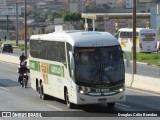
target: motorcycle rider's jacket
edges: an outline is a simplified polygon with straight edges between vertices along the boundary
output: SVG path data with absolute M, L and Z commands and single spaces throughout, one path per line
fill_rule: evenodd
M 21 74 L 25 73 L 29 73 L 29 69 L 27 67 L 27 62 L 25 61 L 21 63 L 20 66 L 18 73 Z

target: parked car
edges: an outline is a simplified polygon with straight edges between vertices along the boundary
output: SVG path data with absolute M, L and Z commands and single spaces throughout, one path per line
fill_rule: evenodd
M 3 43 L 2 42 L 1 47 L 0 49 L 1 53 L 6 52 L 13 53 L 13 48 L 11 44 L 9 43 Z

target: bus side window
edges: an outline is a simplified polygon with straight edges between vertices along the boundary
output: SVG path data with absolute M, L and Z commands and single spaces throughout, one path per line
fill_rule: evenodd
M 59 52 L 59 61 L 61 62 L 67 67 L 66 61 L 65 48 L 65 43 L 63 42 L 59 42 L 58 46 Z
M 71 75 L 71 71 L 70 64 L 70 60 L 69 51 L 72 51 L 72 47 L 68 42 L 67 44 L 67 54 L 68 64 L 67 68 L 68 66 L 70 77 Z

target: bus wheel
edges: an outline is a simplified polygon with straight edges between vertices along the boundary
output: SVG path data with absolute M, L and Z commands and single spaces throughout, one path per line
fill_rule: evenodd
M 72 104 L 69 100 L 69 94 L 67 90 L 66 89 L 65 96 L 65 100 L 68 107 L 69 108 L 73 108 L 73 102 Z
M 36 90 L 39 94 L 39 87 L 38 80 L 36 80 Z
M 116 103 L 107 103 L 108 107 L 110 108 L 114 108 L 115 104 Z
M 41 99 L 44 100 L 48 99 L 47 98 L 47 96 L 44 92 L 43 88 L 43 84 L 41 84 L 40 87 L 40 94 L 39 94 Z
M 38 83 L 38 88 L 37 86 L 38 90 L 38 94 L 40 95 L 40 93 L 41 89 L 40 91 L 41 87 Z

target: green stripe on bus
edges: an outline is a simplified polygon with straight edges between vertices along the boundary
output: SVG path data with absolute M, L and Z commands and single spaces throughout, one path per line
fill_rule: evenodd
M 31 60 L 29 62 L 29 66 L 31 70 L 40 71 L 40 62 Z
M 59 76 L 64 77 L 64 67 L 59 65 L 57 65 L 49 64 L 49 74 L 51 74 Z
M 49 69 L 48 67 L 47 69 L 46 63 L 43 63 L 44 69 L 44 73 L 50 74 L 62 77 L 64 77 L 64 66 L 56 65 L 52 64 L 48 64 Z M 39 71 L 40 72 L 42 68 L 41 67 L 43 66 L 40 66 L 40 62 L 31 60 L 30 59 L 29 64 L 31 70 Z

